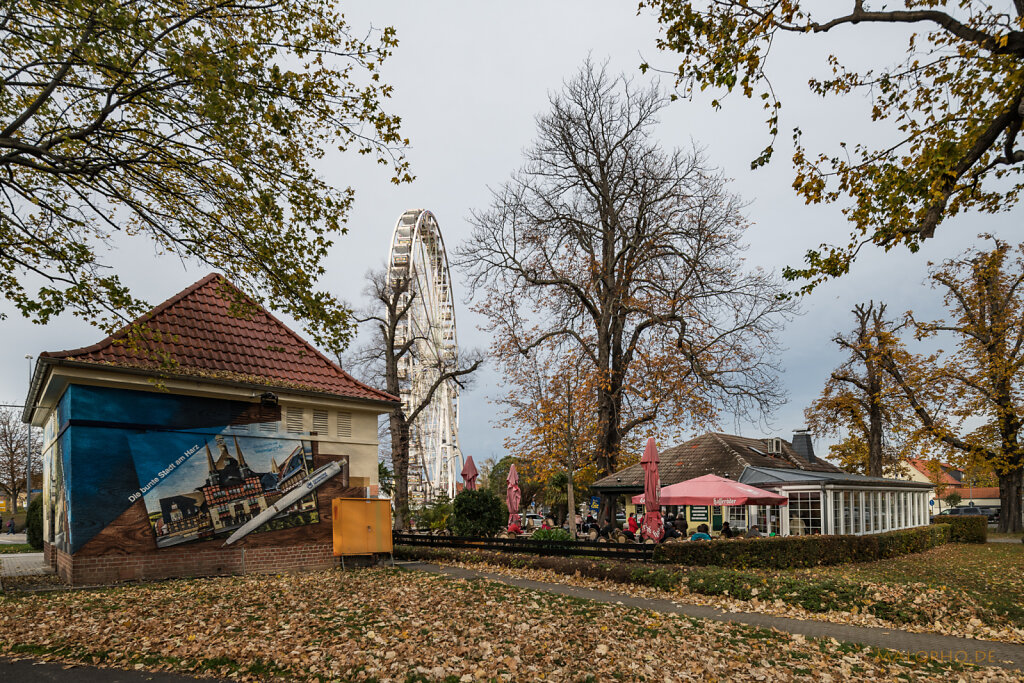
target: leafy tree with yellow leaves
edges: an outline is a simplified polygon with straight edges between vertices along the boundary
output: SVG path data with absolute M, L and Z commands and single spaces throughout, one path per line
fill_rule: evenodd
M 43 324 L 66 310 L 110 329 L 149 310 L 104 262 L 106 249 L 136 243 L 163 255 L 217 268 L 259 302 L 303 320 L 316 341 L 334 351 L 344 347 L 352 331 L 347 312 L 333 296 L 316 288 L 324 259 L 353 202 L 353 190 L 334 188 L 317 175 L 316 166 L 330 147 L 370 155 L 391 168 L 393 182 L 410 181 L 397 117 L 382 108 L 392 89 L 379 79 L 379 68 L 398 42 L 391 27 L 360 37 L 330 1 L 316 0 L 22 0 L 3 2 L 0 13 L 0 290 L 21 314 Z
M 498 357 L 503 367 L 509 391 L 500 401 L 506 406 L 508 419 L 503 423 L 513 431 L 505 440 L 505 447 L 520 464 L 523 474 L 532 480 L 547 482 L 565 480 L 565 499 L 570 518 L 576 511 L 576 482 L 592 482 L 597 471 L 595 458 L 598 451 L 601 433 L 597 419 L 597 391 L 582 362 L 566 358 L 549 345 L 535 349 L 529 354 L 503 354 Z M 550 502 L 557 502 L 560 496 L 555 496 Z
M 871 121 L 889 123 L 884 143 L 841 140 L 834 152 L 815 153 L 804 148 L 799 128 L 794 129 L 795 190 L 809 203 L 844 202 L 844 211 L 854 227 L 850 243 L 838 246 L 824 244 L 807 252 L 805 267 L 786 269 L 788 279 L 805 279 L 804 292 L 825 279 L 845 274 L 863 244 L 870 242 L 886 249 L 902 243 L 915 252 L 946 218 L 968 209 L 989 213 L 1005 212 L 1018 201 L 1024 185 L 1024 151 L 1019 141 L 1024 114 L 1024 0 L 995 4 L 978 0 L 906 0 L 898 10 L 861 0 L 812 4 L 804 0 L 643 0 L 642 4 L 654 8 L 664 32 L 657 45 L 682 60 L 674 71 L 682 97 L 707 88 L 720 92 L 739 91 L 743 96 L 763 101 L 771 141 L 752 163 L 753 168 L 767 164 L 774 154 L 781 107 L 772 85 L 771 49 L 787 39 L 797 45 L 807 44 L 814 33 L 856 35 L 861 46 L 893 41 L 895 27 L 905 27 L 906 51 L 904 59 L 859 70 L 848 69 L 836 55 L 829 56 L 830 77 L 810 79 L 811 92 L 824 96 L 863 92 L 872 100 Z M 878 61 L 862 48 L 856 57 Z
M 930 274 L 932 286 L 941 290 L 951 319 L 922 322 L 909 318 L 918 338 L 926 339 L 939 335 L 951 335 L 958 345 L 949 353 L 938 351 L 927 358 L 900 351 L 886 356 L 883 366 L 903 392 L 922 430 L 939 446 L 967 461 L 976 457 L 991 465 L 998 477 L 1001 505 L 1000 532 L 1022 531 L 1022 493 L 1024 489 L 1024 244 L 1015 247 L 996 239 L 992 250 L 972 250 L 932 267 Z M 964 433 L 970 424 L 979 417 L 985 420 L 985 427 Z

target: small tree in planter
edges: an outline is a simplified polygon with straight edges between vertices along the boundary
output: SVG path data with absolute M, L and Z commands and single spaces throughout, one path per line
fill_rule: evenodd
M 464 490 L 455 497 L 453 507 L 453 519 L 451 527 L 456 536 L 492 536 L 502 528 L 506 519 L 501 500 L 490 490 Z

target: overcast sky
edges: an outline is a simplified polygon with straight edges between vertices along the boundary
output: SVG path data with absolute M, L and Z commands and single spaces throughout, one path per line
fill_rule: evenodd
M 337 240 L 323 287 L 357 304 L 368 264 L 383 265 L 393 224 L 406 209 L 425 208 L 435 212 L 449 250 L 469 234 L 468 213 L 489 203 L 488 187 L 496 187 L 522 164 L 522 152 L 535 136 L 535 116 L 547 109 L 548 95 L 577 70 L 588 55 L 642 81 L 641 62 L 673 69 L 673 55 L 656 51 L 657 24 L 628 2 L 519 2 L 515 3 L 395 2 L 376 0 L 340 4 L 355 29 L 396 26 L 400 45 L 382 73 L 396 91 L 388 108 L 402 116 L 402 129 L 413 145 L 408 154 L 416 179 L 411 185 L 393 186 L 383 169 L 361 158 L 328 153 L 322 171 L 337 186 L 352 186 L 357 192 L 347 235 Z M 793 194 L 790 133 L 799 124 L 809 150 L 836 152 L 839 140 L 884 142 L 892 132 L 867 125 L 867 101 L 858 96 L 824 101 L 808 93 L 807 78 L 827 74 L 825 60 L 830 49 L 854 67 L 899 54 L 900 33 L 850 27 L 839 33 L 776 44 L 770 65 L 773 83 L 784 105 L 776 158 L 770 167 L 751 172 L 749 163 L 768 141 L 761 108 L 733 94 L 718 112 L 711 109 L 708 98 L 677 102 L 664 112 L 658 135 L 664 147 L 700 145 L 732 181 L 731 189 L 749 202 L 749 263 L 772 269 L 801 264 L 801 254 L 823 242 L 845 242 L 849 232 L 838 207 L 808 207 Z M 829 339 L 836 331 L 850 328 L 852 305 L 871 299 L 887 301 L 893 313 L 913 309 L 925 316 L 941 313 L 937 293 L 923 285 L 927 261 L 952 257 L 975 242 L 978 232 L 990 232 L 1014 242 L 1024 238 L 1022 210 L 996 216 L 964 215 L 943 223 L 937 236 L 915 256 L 900 248 L 888 254 L 866 247 L 850 275 L 818 289 L 802 303 L 803 315 L 778 333 L 784 346 L 782 382 L 791 400 L 764 424 L 721 424 L 723 431 L 788 437 L 803 424 L 802 410 L 820 391 L 829 371 L 842 359 Z M 9 319 L 1 322 L 0 401 L 22 403 L 26 392 L 28 368 L 24 355 L 89 345 L 103 336 L 100 332 L 68 316 L 43 328 L 22 320 L 5 304 Z M 206 268 L 153 258 L 152 247 L 135 242 L 112 253 L 109 260 L 133 288 L 155 305 L 206 274 Z M 492 400 L 500 394 L 499 377 L 487 369 L 462 401 L 462 447 L 478 461 L 502 455 L 502 431 Z M 486 348 L 489 342 L 462 297 L 459 273 L 455 272 L 459 345 Z M 815 443 L 820 454 L 828 442 Z

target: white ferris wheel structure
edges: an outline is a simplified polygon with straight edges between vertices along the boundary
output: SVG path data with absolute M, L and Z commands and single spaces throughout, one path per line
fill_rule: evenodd
M 424 401 L 430 389 L 443 372 L 457 368 L 458 353 L 453 293 L 447 256 L 437 220 L 429 210 L 416 209 L 402 213 L 393 231 L 388 262 L 388 276 L 391 287 L 408 280 L 409 286 L 402 300 L 402 309 L 411 296 L 412 304 L 408 311 L 398 322 L 395 338 L 396 347 L 412 339 L 412 348 L 399 360 L 398 371 L 403 409 L 407 415 Z M 454 498 L 457 478 L 463 466 L 463 458 L 459 444 L 459 386 L 453 379 L 439 385 L 429 404 L 410 426 L 409 463 L 409 494 L 411 503 L 424 503 L 443 493 Z

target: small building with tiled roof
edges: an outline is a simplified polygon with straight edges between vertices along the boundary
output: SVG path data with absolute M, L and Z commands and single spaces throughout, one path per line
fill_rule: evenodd
M 791 442 L 778 437 L 761 439 L 718 433 L 708 433 L 659 452 L 659 474 L 662 487 L 710 474 L 728 478 L 788 496 L 788 506 L 747 506 L 743 507 L 687 506 L 666 512 L 671 517 L 677 516 L 689 526 L 705 521 L 716 532 L 727 520 L 735 531 L 756 524 L 760 530 L 784 535 L 795 534 L 838 533 L 865 534 L 929 524 L 928 498 L 932 484 L 869 477 L 847 473 L 833 464 L 815 456 L 810 434 L 798 431 Z M 638 463 L 595 482 L 590 489 L 602 497 L 603 509 L 610 510 L 622 500 L 643 492 L 644 478 L 642 466 Z
M 333 565 L 331 498 L 377 496 L 377 418 L 399 404 L 397 398 L 358 381 L 217 273 L 196 282 L 123 329 L 91 346 L 38 354 L 23 418 L 44 430 L 43 462 L 44 550 L 50 563 L 72 584 L 174 576 L 285 570 Z M 276 463 L 301 461 L 302 477 L 336 460 L 341 471 L 297 503 L 267 511 L 293 487 L 281 485 Z M 272 518 L 226 548 L 226 538 L 262 513 Z
M 899 468 L 902 473 L 899 478 L 911 481 L 934 484 L 929 496 L 929 505 L 933 514 L 940 512 L 947 507 L 943 499 L 954 489 L 962 485 L 964 474 L 963 470 L 950 464 L 936 460 L 928 460 L 920 458 L 908 458 L 900 463 L 904 466 Z

